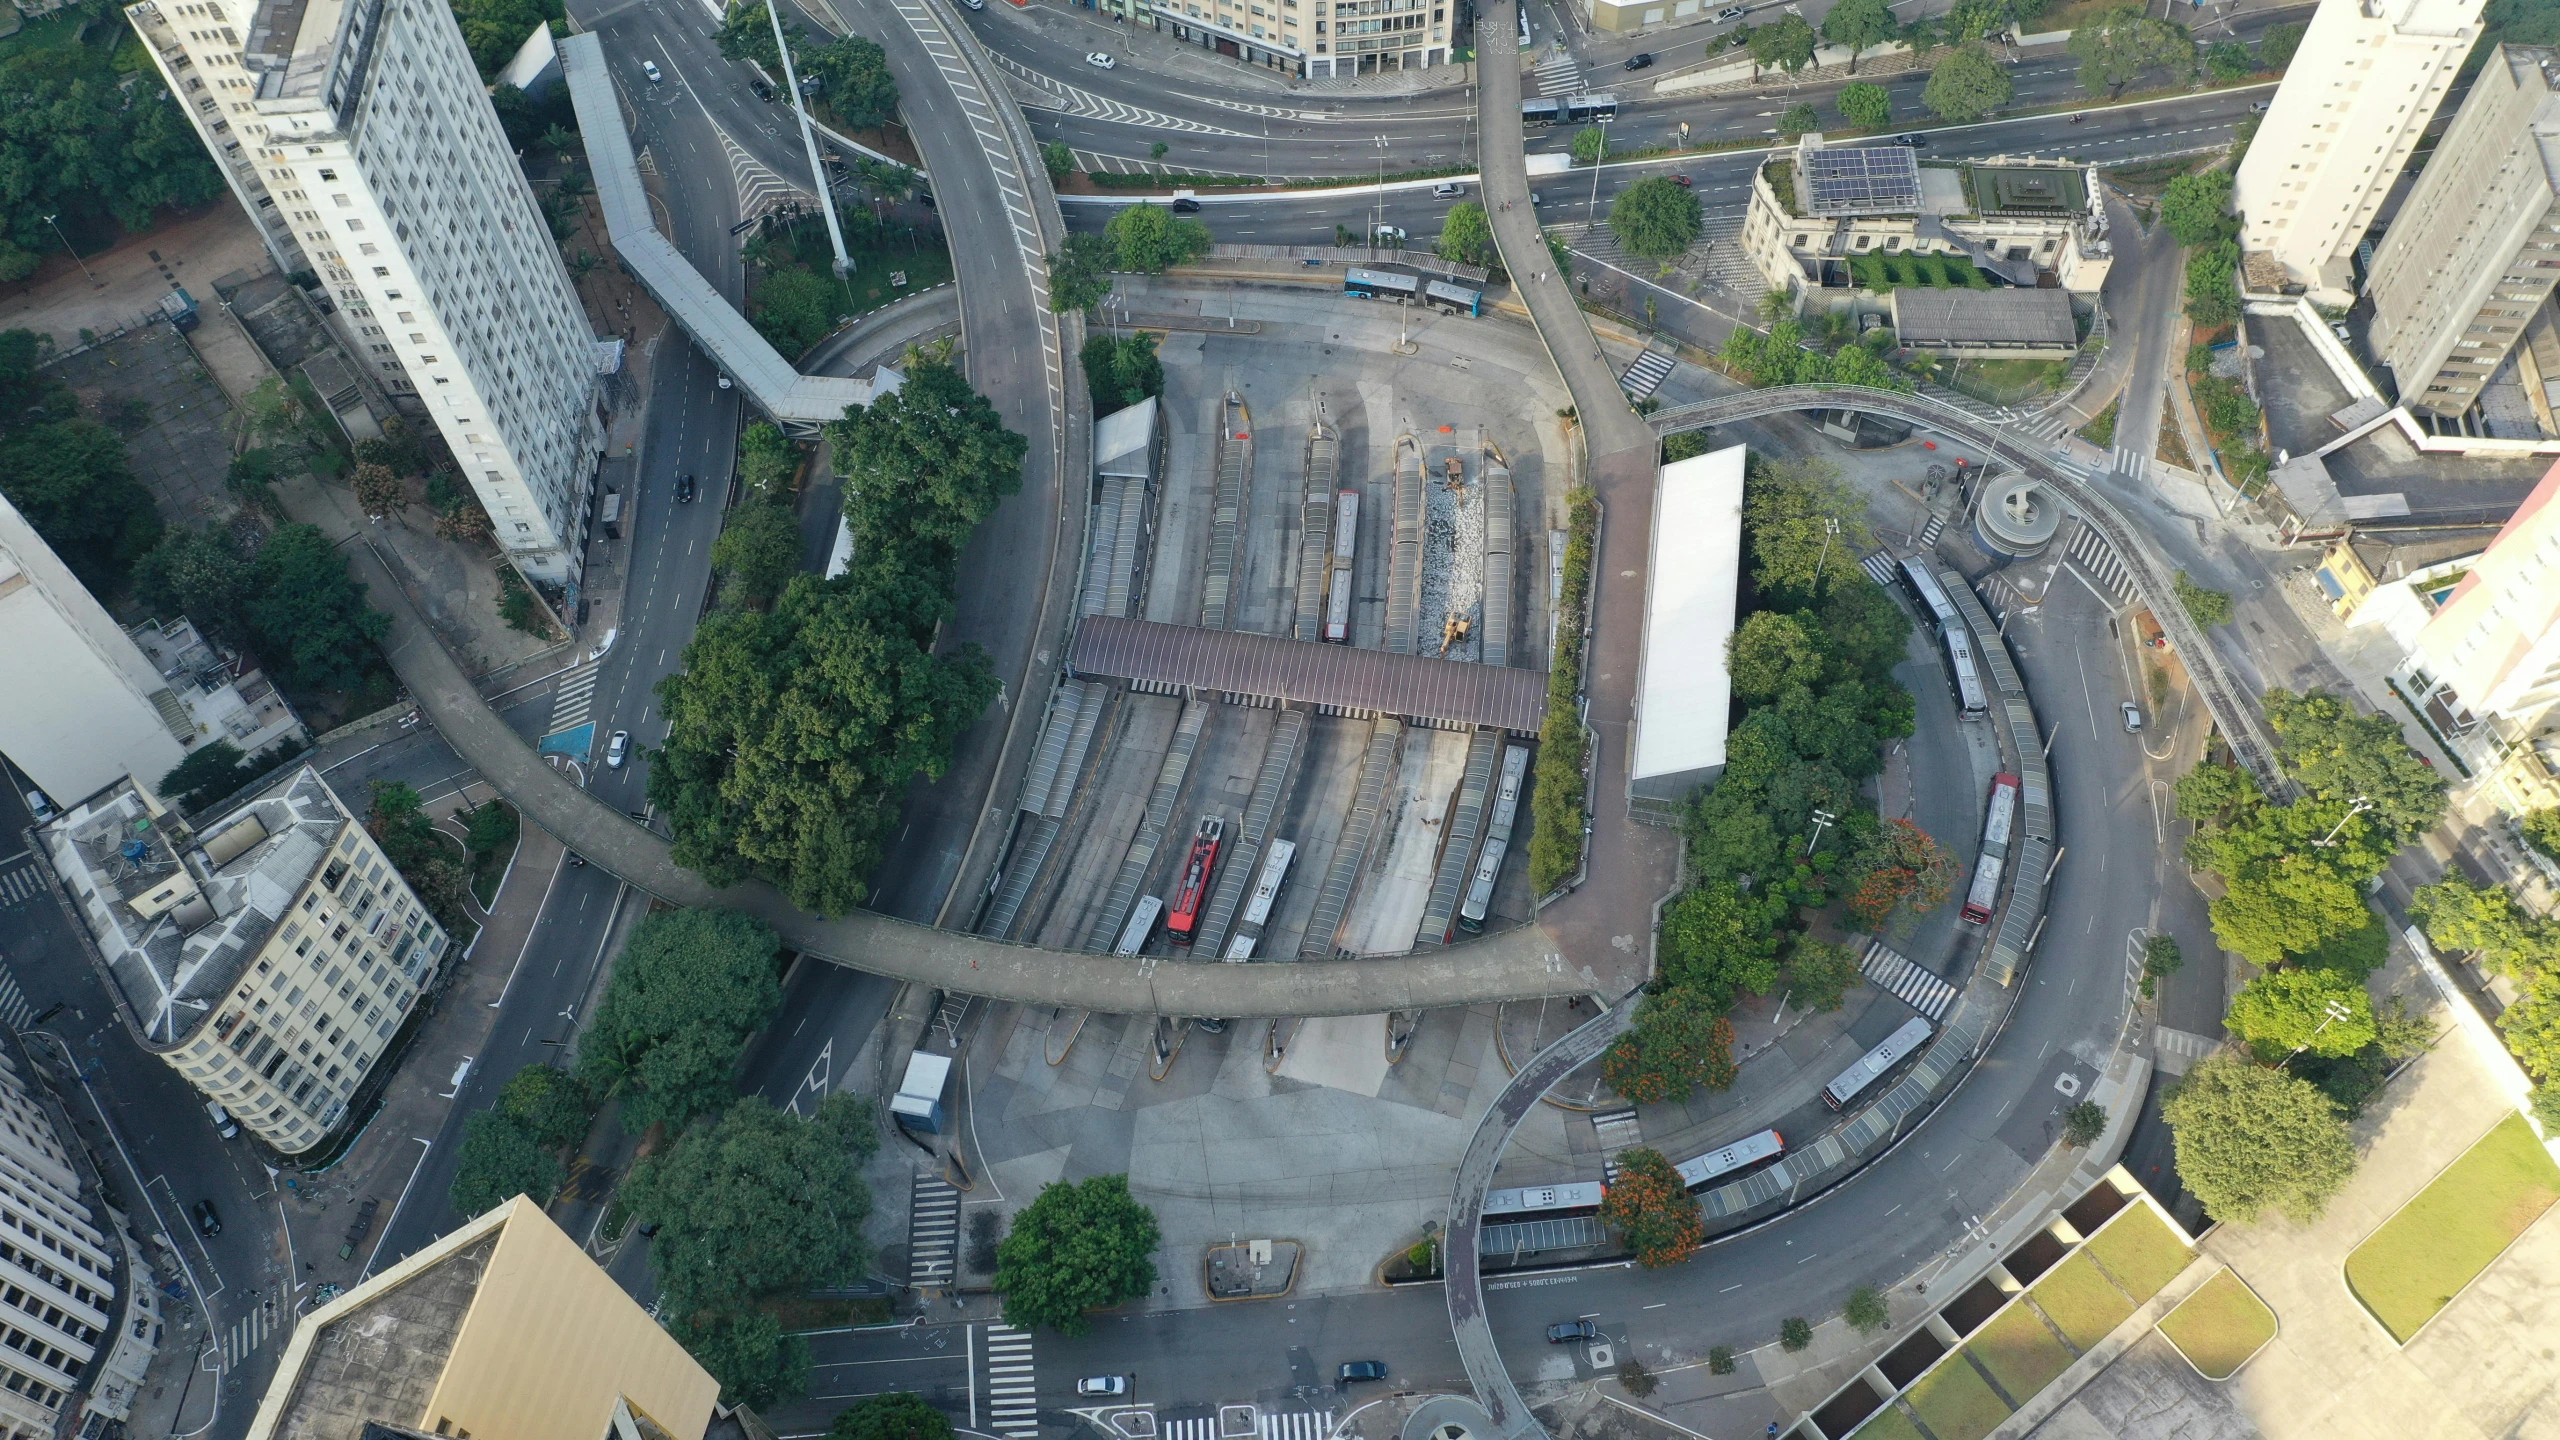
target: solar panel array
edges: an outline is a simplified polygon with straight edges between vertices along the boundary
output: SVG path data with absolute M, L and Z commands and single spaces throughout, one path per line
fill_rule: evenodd
M 1817 216 L 1884 214 L 1918 211 L 1920 204 L 1920 184 L 1916 152 L 1904 146 L 1815 149 L 1800 156 L 1799 163 L 1808 182 L 1811 213 Z

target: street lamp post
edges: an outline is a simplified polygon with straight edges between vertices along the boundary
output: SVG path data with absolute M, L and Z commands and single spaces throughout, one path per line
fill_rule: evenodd
M 2334 845 L 2336 837 L 2347 822 L 2362 813 L 2375 808 L 2375 802 L 2364 796 L 2358 796 L 2353 799 L 2349 810 L 2323 839 L 2313 843 L 2319 847 L 2329 847 Z
M 1811 855 L 1818 844 L 1820 835 L 1824 828 L 1836 822 L 1837 816 L 1829 811 L 1817 808 L 1812 813 L 1812 835 L 1808 843 L 1806 854 Z
M 1835 517 L 1824 517 L 1824 530 L 1825 538 L 1821 553 L 1818 557 L 1817 568 L 1813 583 L 1815 592 L 1819 594 L 1819 584 L 1824 567 L 1827 562 L 1827 552 L 1832 540 L 1841 530 Z
M 64 243 L 66 250 L 72 257 L 95 288 L 101 288 L 102 284 L 96 278 L 60 229 L 58 223 L 58 214 L 48 214 L 45 219 L 49 226 L 55 229 L 58 238 Z
M 1591 197 L 1586 216 L 1586 226 L 1596 224 L 1596 206 L 1597 190 L 1606 155 L 1609 118 L 1599 117 L 1594 121 L 1601 134 L 1599 155 L 1594 159 Z
M 2330 1024 L 2348 1019 L 2352 1013 L 2343 1002 L 2334 999 L 2323 1002 L 2324 1018 L 2302 1044 L 2295 1047 L 2276 1068 L 2283 1069 L 2292 1059 L 2307 1049 Z

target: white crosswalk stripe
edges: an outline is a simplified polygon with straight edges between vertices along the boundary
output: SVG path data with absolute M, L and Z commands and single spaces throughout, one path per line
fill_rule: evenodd
M 1622 377 L 1621 384 L 1630 399 L 1640 401 L 1652 395 L 1674 371 L 1675 363 L 1672 358 L 1649 348 L 1632 362 Z
M 601 667 L 591 665 L 564 678 L 555 694 L 555 704 L 549 731 L 555 734 L 584 723 L 590 718 L 593 694 Z
M 2153 1034 L 2158 1066 L 2165 1074 L 2182 1075 L 2197 1061 L 2221 1049 L 2220 1042 L 2208 1037 L 2164 1026 L 2156 1026 Z
M 1558 96 L 1578 93 L 1584 89 L 1583 72 L 1580 63 L 1568 52 L 1553 52 L 1534 67 L 1532 74 L 1537 94 L 1541 96 Z
M 1016 96 L 1023 104 L 1086 118 L 1156 130 L 1240 138 L 1244 133 L 1111 100 L 1055 79 L 998 54 L 990 54 Z M 1298 111 L 1269 111 L 1275 117 L 1297 118 Z
M 274 1328 L 268 1305 L 262 1303 L 243 1319 L 233 1324 L 223 1335 L 221 1345 L 223 1363 L 226 1369 L 237 1366 L 258 1349 Z
M 2084 524 L 2067 547 L 2066 553 L 2094 578 L 2122 599 L 2130 601 L 2135 597 L 2135 587 L 2126 567 L 2100 532 Z
M 1933 546 L 1945 529 L 1946 521 L 1942 514 L 1931 513 L 1919 537 L 1919 544 L 1924 547 Z
M 36 866 L 37 862 L 31 858 L 0 873 L 0 909 L 13 907 L 39 894 L 44 887 Z
M 12 1030 L 25 1030 L 32 1020 L 34 1007 L 24 995 L 11 972 L 0 967 L 0 1021 L 5 1021 Z
M 1216 1419 L 1212 1416 L 1188 1419 L 1164 1421 L 1159 1425 L 1165 1440 L 1218 1440 Z
M 1879 549 L 1863 557 L 1860 565 L 1878 585 L 1890 587 L 1896 582 L 1896 560 L 1889 551 Z
M 1951 984 L 1880 943 L 1870 940 L 1862 970 L 1873 982 L 1902 999 L 1924 1017 L 1934 1022 L 1942 1019 L 1957 992 Z
M 1036 1368 L 1032 1332 L 999 1323 L 986 1325 L 984 1343 L 989 1429 L 1012 1440 L 1034 1440 L 1038 1433 Z M 958 1208 L 957 1191 L 952 1191 L 951 1210 L 955 1227 Z
M 1259 1440 L 1325 1440 L 1331 1431 L 1332 1412 L 1264 1412 L 1259 1419 Z
M 2146 458 L 2131 447 L 2119 445 L 2112 448 L 2113 471 L 2130 478 L 2141 479 L 2146 475 Z
M 912 1184 L 909 1233 L 910 1284 L 920 1287 L 948 1286 L 955 1281 L 961 1204 L 960 1192 L 939 1178 L 919 1171 Z

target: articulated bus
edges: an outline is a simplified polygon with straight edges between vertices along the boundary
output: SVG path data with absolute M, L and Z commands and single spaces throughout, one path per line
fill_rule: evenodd
M 1326 643 L 1348 644 L 1351 613 L 1353 570 L 1357 549 L 1360 491 L 1345 489 L 1337 493 L 1333 533 L 1333 549 L 1327 583 L 1328 587 L 1323 638 Z
M 1961 618 L 1935 577 L 1930 574 L 1917 556 L 1902 558 L 1898 563 L 1906 588 L 1926 611 L 1930 619 L 1941 628 L 1961 623 Z
M 1208 816 L 1199 821 L 1185 865 L 1180 885 L 1167 913 L 1166 930 L 1175 943 L 1188 946 L 1196 937 L 1199 912 L 1204 903 L 1223 836 L 1223 820 Z
M 1524 126 L 1551 126 L 1559 122 L 1563 110 L 1557 100 L 1550 98 L 1525 100 L 1520 104 Z
M 1614 119 L 1618 112 L 1618 101 L 1612 93 L 1588 93 L 1569 96 L 1564 101 L 1562 118 L 1566 123 L 1581 124 Z
M 1980 679 L 1970 633 L 1961 625 L 1944 626 L 1943 641 L 1948 654 L 1954 689 L 1964 719 L 1977 720 L 1987 718 L 1987 693 Z
M 1995 776 L 1976 871 L 1960 915 L 1966 923 L 1986 924 L 1991 918 L 2006 857 L 2020 784 L 2019 777 L 2004 772 Z
M 1674 1168 L 1688 1187 L 1693 1190 L 1711 1181 L 1777 1157 L 1784 1150 L 1783 1136 L 1776 1129 L 1767 1129 L 1680 1164 Z
M 1353 266 L 1345 270 L 1344 292 L 1348 297 L 1364 299 L 1387 299 L 1410 304 L 1421 294 L 1422 282 L 1414 276 Z
M 1929 1020 L 1915 1016 L 1828 1084 L 1822 1093 L 1825 1104 L 1835 1111 L 1841 1110 L 1877 1079 L 1920 1048 L 1933 1031 Z
M 1603 1199 L 1604 1187 L 1600 1182 L 1571 1182 L 1563 1184 L 1521 1187 L 1490 1191 L 1485 1196 L 1482 1213 L 1486 1219 L 1514 1220 L 1529 1218 L 1558 1218 L 1595 1213 Z
M 1432 280 L 1423 287 L 1423 298 L 1428 305 L 1452 315 L 1463 313 L 1469 316 L 1480 316 L 1482 312 L 1482 292 L 1442 281 Z
M 1496 882 L 1507 851 L 1528 766 L 1529 748 L 1521 743 L 1506 747 L 1494 803 L 1488 818 L 1485 846 L 1473 872 L 1457 917 L 1457 925 L 1470 933 L 1482 932 Z

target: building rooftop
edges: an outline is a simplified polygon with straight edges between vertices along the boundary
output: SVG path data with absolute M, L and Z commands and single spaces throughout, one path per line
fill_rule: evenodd
M 1150 479 L 1158 401 L 1153 396 L 1096 420 L 1093 429 L 1093 451 L 1097 476 Z
M 1629 777 L 1634 799 L 1672 803 L 1719 774 L 1725 765 L 1732 692 L 1725 654 L 1737 614 L 1746 447 L 1735 445 L 1662 467 L 1659 478 Z
M 1905 346 L 1920 348 L 1984 348 L 2004 346 L 2075 346 L 2079 340 L 2068 294 L 2058 289 L 2011 288 L 1986 290 L 1931 289 L 1906 287 L 1892 292 L 1896 338 Z
M 1910 147 L 1895 145 L 1832 148 L 1823 146 L 1819 136 L 1809 136 L 1798 152 L 1801 193 L 1808 212 L 1815 216 L 1875 215 L 1916 212 L 1920 208 L 1921 188 L 1916 152 Z
M 166 1049 L 191 1037 L 264 943 L 352 819 L 314 769 L 297 766 L 226 815 L 206 823 L 183 852 L 128 779 L 73 807 L 40 833 L 55 870 L 68 888 L 131 1019 L 151 1046 Z
M 1964 172 L 1977 214 L 2073 217 L 2088 210 L 2089 196 L 2085 169 L 2077 165 L 2015 163 L 1967 165 Z
M 196 744 L 220 738 L 253 755 L 279 740 L 308 738 L 301 721 L 263 671 L 245 667 L 241 658 L 212 644 L 183 616 L 171 622 L 148 621 L 127 631 L 154 668 L 159 671 L 194 725 Z

